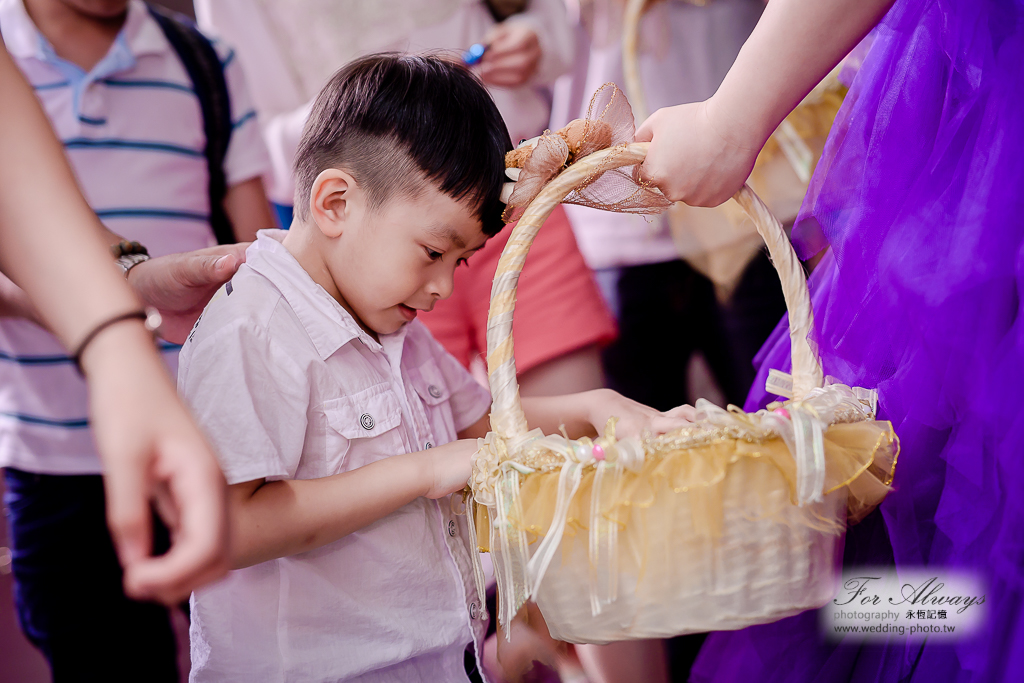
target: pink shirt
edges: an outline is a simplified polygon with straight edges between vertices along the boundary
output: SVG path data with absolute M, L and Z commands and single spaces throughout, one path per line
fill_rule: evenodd
M 283 231 L 261 231 L 238 274 L 212 300 L 181 351 L 178 387 L 216 450 L 229 484 L 258 479 L 312 479 L 347 471 L 390 456 L 447 443 L 487 413 L 489 393 L 415 321 L 376 343 L 330 295 L 312 280 L 280 242 Z M 316 550 L 231 572 L 227 578 L 192 595 L 191 681 L 465 681 L 464 651 L 473 642 L 479 657 L 486 623 L 484 606 L 477 603 L 465 517 L 453 514 L 448 499 L 434 501 L 420 498 L 366 528 Z

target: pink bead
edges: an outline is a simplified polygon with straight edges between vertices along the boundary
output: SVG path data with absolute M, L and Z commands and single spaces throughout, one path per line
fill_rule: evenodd
M 600 461 L 605 460 L 605 453 L 603 449 L 600 445 L 595 444 L 592 448 L 592 453 L 595 460 Z
M 787 409 L 779 407 L 773 411 L 778 414 L 787 419 L 790 419 L 790 415 Z

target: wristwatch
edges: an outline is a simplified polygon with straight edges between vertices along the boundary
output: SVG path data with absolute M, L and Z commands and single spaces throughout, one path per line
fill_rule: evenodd
M 126 279 L 127 279 L 129 271 L 134 267 L 150 259 L 148 254 L 137 253 L 135 254 L 125 254 L 118 257 L 115 262 L 121 269 Z
M 148 250 L 141 243 L 134 241 L 123 240 L 115 244 L 110 246 L 111 252 L 115 259 L 115 263 L 120 267 L 126 279 L 130 270 L 137 265 L 149 260 Z

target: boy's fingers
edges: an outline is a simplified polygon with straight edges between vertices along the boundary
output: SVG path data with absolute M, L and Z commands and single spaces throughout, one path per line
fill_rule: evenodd
M 685 404 L 665 412 L 664 415 L 670 418 L 680 418 L 691 422 L 696 420 L 696 409 L 691 405 Z
M 692 423 L 692 421 L 681 417 L 675 417 L 659 416 L 651 421 L 650 426 L 651 431 L 656 434 L 663 434 L 685 426 Z

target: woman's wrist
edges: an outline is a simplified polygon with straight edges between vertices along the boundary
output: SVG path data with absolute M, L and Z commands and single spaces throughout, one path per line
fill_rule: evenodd
M 150 308 L 145 310 L 139 309 L 111 316 L 96 324 L 75 347 L 72 354 L 72 358 L 79 373 L 85 375 L 81 361 L 84 353 L 93 342 L 112 328 L 127 323 L 141 321 L 149 333 L 154 335 L 161 325 L 161 315 L 154 309 Z
M 78 359 L 83 373 L 87 378 L 101 377 L 110 373 L 137 372 L 140 367 L 150 366 L 159 367 L 159 361 L 152 334 L 141 319 L 127 319 L 105 329 L 92 340 L 81 352 Z
M 763 116 L 750 116 L 745 119 L 741 114 L 745 111 L 751 111 L 751 107 L 740 107 L 738 102 L 731 96 L 724 83 L 721 89 L 705 102 L 705 114 L 708 124 L 723 141 L 737 152 L 757 155 L 777 126 Z

